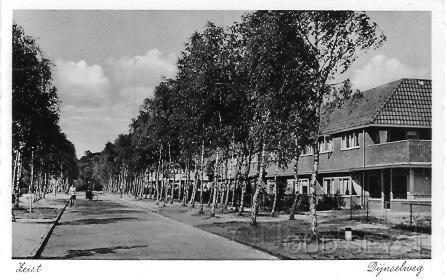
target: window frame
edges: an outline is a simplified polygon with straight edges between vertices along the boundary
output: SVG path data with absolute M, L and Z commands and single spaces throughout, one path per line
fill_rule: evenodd
M 308 145 L 301 151 L 300 157 L 301 156 L 308 156 L 313 154 L 312 147 Z
M 319 151 L 320 153 L 324 153 L 333 152 L 333 140 L 331 136 L 323 136 L 322 140 L 319 141 Z
M 348 150 L 360 148 L 359 133 L 358 131 L 352 131 L 348 132 L 342 133 L 341 138 L 341 146 L 340 150 Z
M 326 177 L 328 178 L 323 178 L 323 193 L 327 195 L 334 195 L 333 191 L 335 187 L 335 178 L 333 177 Z M 326 184 L 329 182 L 329 185 Z M 327 188 L 328 186 L 329 188 L 329 189 Z
M 334 196 L 334 195 L 347 196 L 351 196 L 353 187 L 352 181 L 352 177 L 348 176 L 342 176 L 338 177 L 329 177 L 323 178 L 323 193 Z M 350 194 L 346 194 L 346 190 L 344 187 L 343 182 L 344 182 L 347 181 L 347 186 L 349 193 Z M 326 183 L 328 181 L 329 181 L 330 187 L 330 191 L 328 194 Z M 337 188 L 335 188 L 335 183 L 336 179 L 338 181 Z
M 302 179 L 298 179 L 297 189 L 299 194 L 304 194 L 308 195 L 310 190 L 310 182 L 308 178 L 300 178 Z M 303 183 L 304 182 L 308 183 L 307 184 L 306 188 L 306 192 L 304 192 Z

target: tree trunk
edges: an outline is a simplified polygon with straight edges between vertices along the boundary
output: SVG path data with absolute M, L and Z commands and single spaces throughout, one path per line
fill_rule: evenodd
M 277 179 L 279 170 L 279 158 L 276 163 L 276 166 L 274 180 L 275 185 L 274 186 L 274 198 L 271 212 L 271 216 L 275 216 L 276 214 L 275 210 L 276 208 L 278 192 L 278 183 Z
M 175 176 L 175 172 L 174 175 L 174 182 L 171 182 L 170 176 L 172 172 L 172 160 L 171 155 L 170 142 L 168 142 L 168 152 L 169 158 L 168 175 L 168 180 L 170 187 L 170 196 L 171 194 L 170 200 L 170 204 L 173 204 L 174 198 L 174 190 Z
M 33 202 L 34 196 L 33 198 L 34 182 L 34 151 L 32 151 L 31 156 L 31 158 L 30 183 L 28 190 L 29 198 L 29 212 L 32 212 L 33 210 Z
M 200 195 L 200 207 L 199 214 L 203 214 L 204 213 L 203 194 L 203 179 L 204 155 L 204 140 L 202 140 L 202 144 L 201 159 L 201 165 L 200 174 L 201 172 L 200 183 L 201 190 Z
M 119 176 L 120 192 L 120 198 L 122 198 L 125 186 L 124 183 L 124 170 L 122 166 Z
M 222 175 L 225 174 L 225 180 L 223 177 L 221 180 L 220 202 L 220 213 L 223 213 L 225 200 L 225 195 L 227 187 L 227 182 L 228 160 L 228 149 L 225 155 L 226 159 L 225 161 L 222 161 L 222 165 L 224 168 L 221 173 Z
M 191 202 L 191 207 L 194 208 L 195 206 L 195 199 L 197 191 L 197 165 L 195 161 L 194 162 L 194 171 L 193 188 L 191 198 L 190 204 Z
M 228 161 L 227 159 L 226 172 L 226 189 L 225 202 L 223 208 L 224 209 L 226 210 L 228 206 L 230 189 L 230 182 L 232 173 L 234 157 L 234 153 L 233 146 L 231 148 L 231 155 L 230 166 L 228 166 Z
M 278 193 L 278 182 L 277 180 L 279 169 L 281 154 L 281 141 L 279 141 L 278 148 L 278 152 L 276 160 L 276 164 L 274 180 L 274 198 L 272 206 L 271 215 L 272 217 L 276 215 L 276 208 Z
M 181 200 L 182 190 L 182 177 L 181 168 L 178 173 L 177 169 L 176 172 L 176 176 L 177 174 L 179 178 L 178 183 L 178 195 L 177 200 L 179 203 L 183 201 Z
M 23 156 L 21 152 L 20 154 L 19 162 L 19 166 L 18 179 L 17 177 L 18 183 L 18 191 L 17 202 L 17 206 L 18 206 L 20 194 L 20 183 L 22 179 L 23 169 Z
M 169 182 L 169 183 L 171 187 L 170 188 L 170 196 L 171 194 L 170 200 L 170 204 L 173 204 L 174 200 L 174 194 L 175 180 L 172 181 L 172 183 L 170 179 Z M 174 173 L 174 177 L 175 179 L 175 175 Z
M 39 201 L 42 197 L 43 180 L 43 171 L 40 171 L 39 176 L 38 192 L 38 199 Z
M 245 172 L 244 179 L 242 184 L 241 193 L 240 203 L 239 207 L 238 216 L 242 216 L 244 209 L 244 199 L 246 191 L 247 184 L 249 183 L 249 174 L 251 166 L 251 150 L 250 148 L 248 154 L 247 159 Z
M 19 154 L 18 150 L 14 153 L 13 151 L 14 158 L 12 172 L 12 192 L 14 196 L 13 207 L 14 208 L 18 208 L 18 205 L 16 205 L 17 189 L 17 177 L 18 169 L 17 171 L 18 164 L 18 160 Z
M 211 217 L 214 217 L 215 215 L 216 205 L 217 199 L 216 195 L 217 197 L 218 188 L 217 190 L 218 176 L 218 169 L 219 155 L 220 151 L 218 146 L 216 154 L 216 159 L 214 171 L 214 179 L 215 183 L 213 195 L 213 201 L 211 211 Z
M 165 176 L 166 174 L 166 164 L 162 159 L 162 197 L 163 205 L 161 206 L 165 207 L 166 206 L 167 198 L 167 181 Z
M 209 192 L 208 207 L 210 208 L 211 206 L 212 198 L 214 194 L 214 187 L 216 186 L 212 185 Z
M 159 158 L 156 172 L 155 176 L 156 196 L 156 205 L 159 205 L 159 201 L 161 196 L 160 195 L 160 189 L 161 189 L 159 177 L 160 177 L 160 169 L 162 161 L 162 144 L 160 144 L 159 153 Z
M 224 203 L 226 188 L 226 180 L 221 180 L 220 187 L 220 198 L 219 202 L 220 208 L 220 213 L 223 213 L 224 207 Z
M 19 208 L 19 191 L 20 177 L 19 172 L 21 164 L 21 153 L 20 148 L 16 153 L 16 158 L 13 175 L 13 183 L 14 199 L 14 203 L 13 207 L 16 209 Z
M 295 161 L 294 172 L 294 177 L 296 186 L 298 186 L 298 171 L 299 173 L 298 167 L 300 154 L 301 152 L 299 148 L 297 146 L 296 150 L 295 155 Z M 295 186 L 293 191 L 294 195 L 294 200 L 291 208 L 290 209 L 289 216 L 289 220 L 293 220 L 295 219 L 294 215 L 296 208 L 296 207 L 298 200 L 298 195 L 299 193 L 297 192 Z M 298 141 L 297 140 L 295 141 L 296 145 L 297 145 Z
M 235 177 L 233 180 L 232 188 L 232 192 L 231 207 L 232 211 L 235 211 L 236 208 L 235 203 L 235 196 L 237 185 L 237 180 Z
M 132 173 L 132 192 L 133 190 L 134 199 L 137 199 L 138 195 L 138 190 L 139 184 L 138 177 L 138 173 Z
M 12 182 L 11 180 L 12 186 L 12 191 L 15 196 L 16 192 L 16 183 L 17 173 L 18 155 L 18 151 L 13 151 L 13 157 L 14 159 L 12 165 L 13 163 L 12 170 Z
M 241 160 L 241 152 L 239 152 L 237 157 L 236 164 L 236 171 L 235 175 L 233 179 L 232 198 L 231 206 L 234 211 L 236 211 L 235 198 L 236 189 L 238 188 L 239 184 L 239 178 L 241 171 L 241 165 L 242 167 Z
M 316 201 L 316 188 L 318 172 L 319 159 L 319 155 L 318 138 L 313 142 L 312 146 L 314 154 L 313 157 L 313 167 L 310 185 L 310 204 L 309 202 L 310 207 L 311 229 L 311 231 L 315 238 L 318 238 L 317 224 Z
M 258 205 L 258 199 L 262 186 L 262 177 L 264 172 L 265 156 L 265 145 L 263 140 L 262 142 L 261 155 L 258 154 L 258 161 L 260 165 L 257 184 L 255 192 L 253 196 L 253 202 L 251 212 L 251 223 L 252 227 L 257 225 L 256 217 L 257 219 Z
M 186 176 L 184 184 L 184 193 L 182 206 L 187 206 L 188 195 L 189 191 L 189 181 L 190 177 L 189 170 L 189 162 L 186 166 Z

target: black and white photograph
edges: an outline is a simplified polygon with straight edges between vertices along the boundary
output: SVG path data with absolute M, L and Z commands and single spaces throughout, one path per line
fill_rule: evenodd
M 162 270 L 150 277 L 178 277 L 247 278 L 298 277 L 301 269 L 310 277 L 327 265 L 326 278 L 387 278 L 441 278 L 441 254 L 445 253 L 444 128 L 444 32 L 434 7 L 444 8 L 442 1 L 430 1 L 425 10 L 419 1 L 399 1 L 415 6 L 406 10 L 395 6 L 372 9 L 365 6 L 307 7 L 287 2 L 280 6 L 223 6 L 165 5 L 147 6 L 70 5 L 3 5 L 2 36 L 2 153 L 2 202 L 8 237 L 0 250 L 13 277 L 64 277 L 113 275 L 112 271 L 135 270 L 132 278 L 150 279 L 148 270 Z M 276 273 L 281 262 L 288 268 Z

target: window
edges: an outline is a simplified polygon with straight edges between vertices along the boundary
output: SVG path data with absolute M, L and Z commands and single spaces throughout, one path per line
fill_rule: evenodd
M 295 185 L 295 180 L 293 179 L 287 179 L 287 184 L 286 188 L 284 192 L 285 194 L 289 195 L 294 193 Z
M 333 139 L 329 136 L 324 136 L 319 142 L 319 151 L 322 152 L 326 152 L 333 151 L 332 140 Z
M 410 131 L 407 131 L 407 135 L 406 138 L 409 139 L 418 139 L 418 135 L 417 131 L 412 130 L 408 130 Z
M 359 147 L 359 145 L 358 132 L 350 132 L 342 134 L 341 140 L 341 149 L 347 149 Z
M 368 133 L 372 140 L 374 144 L 380 144 L 380 142 L 379 131 L 377 129 L 373 128 L 369 129 L 368 128 Z
M 340 178 L 340 185 L 339 183 L 340 189 L 339 193 L 342 195 L 350 195 L 350 179 L 348 178 Z
M 359 147 L 359 143 L 358 132 L 355 132 L 351 135 L 353 136 L 352 141 L 353 147 Z
M 308 187 L 309 189 L 309 180 L 307 179 L 299 179 L 298 182 L 298 190 L 301 190 L 300 194 L 308 194 L 309 192 Z
M 323 192 L 324 194 L 333 195 L 337 194 L 340 195 L 350 195 L 352 190 L 352 182 L 350 177 L 336 177 L 332 178 L 324 178 L 323 181 Z
M 267 193 L 270 194 L 274 194 L 275 192 L 275 186 L 276 184 L 274 180 L 268 180 L 267 183 Z
M 349 134 L 346 134 L 342 136 L 342 149 L 345 149 L 350 148 Z
M 311 155 L 312 153 L 312 147 L 308 145 L 309 146 L 307 146 L 301 151 L 301 155 Z
M 327 179 L 323 179 L 323 185 L 324 187 L 323 192 L 328 195 L 333 194 L 334 194 L 335 190 L 335 182 L 334 178 L 325 178 Z

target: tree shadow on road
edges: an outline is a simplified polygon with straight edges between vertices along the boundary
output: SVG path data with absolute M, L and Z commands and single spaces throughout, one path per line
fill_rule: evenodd
M 147 245 L 136 245 L 132 246 L 122 246 L 108 247 L 96 248 L 81 250 L 68 250 L 68 254 L 63 257 L 57 258 L 60 259 L 69 259 L 83 257 L 92 256 L 98 254 L 104 255 L 105 254 L 115 254 L 117 249 L 118 250 L 122 250 L 147 247 Z

